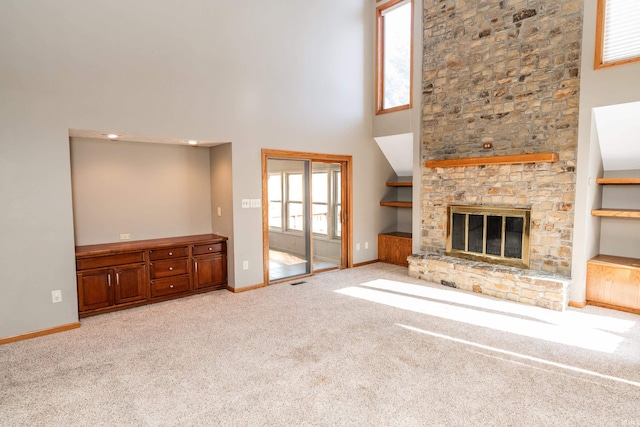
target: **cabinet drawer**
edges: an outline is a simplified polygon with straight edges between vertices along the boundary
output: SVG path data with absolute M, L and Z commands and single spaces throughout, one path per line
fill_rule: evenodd
M 176 247 L 158 249 L 151 249 L 149 252 L 151 261 L 163 259 L 170 259 L 175 258 L 184 257 L 188 256 L 188 247 L 184 246 Z
M 193 255 L 200 255 L 210 253 L 221 252 L 226 250 L 226 242 L 215 242 L 217 243 L 202 244 L 193 246 Z
M 155 298 L 179 293 L 189 291 L 189 276 L 179 276 L 177 277 L 167 278 L 155 280 L 151 280 L 151 297 Z
M 77 270 L 82 270 L 114 266 L 119 265 L 139 263 L 144 262 L 144 252 L 140 251 L 141 252 L 132 252 L 113 255 L 109 255 L 77 259 Z
M 183 275 L 188 273 L 188 261 L 185 257 L 181 259 L 156 261 L 150 264 L 150 270 L 151 278 L 154 279 L 173 276 Z

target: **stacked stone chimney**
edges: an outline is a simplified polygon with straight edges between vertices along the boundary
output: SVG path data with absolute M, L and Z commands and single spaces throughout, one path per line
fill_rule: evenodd
M 575 180 L 583 0 L 430 0 L 424 2 L 423 110 L 423 184 L 421 249 L 427 253 L 443 254 L 445 250 L 447 217 L 446 209 L 449 204 L 527 207 L 532 210 L 530 269 L 570 276 L 575 190 Z M 559 154 L 559 162 L 439 168 L 426 168 L 424 161 L 532 153 L 555 152 Z

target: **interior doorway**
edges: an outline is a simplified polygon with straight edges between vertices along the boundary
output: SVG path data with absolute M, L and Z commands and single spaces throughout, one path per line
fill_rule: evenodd
M 349 220 L 351 207 L 351 157 L 270 150 L 263 150 L 263 204 L 264 280 L 268 284 L 332 269 L 350 267 L 352 262 L 350 253 L 351 229 Z

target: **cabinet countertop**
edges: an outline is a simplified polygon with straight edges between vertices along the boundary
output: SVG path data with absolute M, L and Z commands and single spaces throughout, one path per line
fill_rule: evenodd
M 78 246 L 75 247 L 75 251 L 76 257 L 80 257 L 104 255 L 114 254 L 124 252 L 168 247 L 178 245 L 183 245 L 206 242 L 216 241 L 220 242 L 228 240 L 228 238 L 214 234 L 203 234 L 197 235 L 141 240 L 98 244 Z

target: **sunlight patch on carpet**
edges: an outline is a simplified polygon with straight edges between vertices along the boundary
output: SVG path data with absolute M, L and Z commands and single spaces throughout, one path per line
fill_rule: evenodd
M 534 310 L 527 310 L 523 313 L 514 313 L 522 309 L 537 309 L 536 317 L 545 316 L 544 309 L 533 307 L 522 307 L 518 304 L 503 302 L 503 305 L 497 306 L 483 298 L 474 297 L 479 301 L 470 301 L 467 297 L 475 296 L 452 292 L 444 294 L 440 290 L 424 287 L 408 288 L 413 292 L 411 296 L 398 294 L 407 289 L 406 284 L 381 279 L 363 283 L 363 287 L 353 286 L 340 289 L 335 292 L 361 299 L 418 313 L 523 336 L 606 353 L 613 353 L 625 339 L 617 335 L 594 327 L 592 323 L 581 321 L 571 321 L 551 322 L 555 314 L 549 313 L 549 319 L 533 318 L 525 313 L 531 314 Z M 485 311 L 488 307 L 483 304 L 489 304 L 492 311 Z M 455 305 L 456 301 L 467 306 Z
M 434 337 L 444 339 L 469 346 L 518 358 L 546 365 L 596 377 L 623 383 L 637 387 L 640 387 L 640 383 L 638 382 L 604 374 L 572 366 L 514 352 L 473 342 L 453 337 L 446 335 L 428 331 L 415 327 L 399 324 L 396 325 L 409 330 Z

